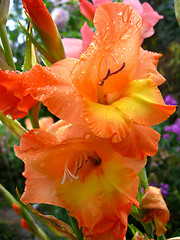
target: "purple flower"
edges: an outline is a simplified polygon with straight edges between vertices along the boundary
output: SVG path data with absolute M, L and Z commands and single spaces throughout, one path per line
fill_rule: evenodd
M 177 134 L 177 140 L 180 141 L 180 118 L 178 118 L 175 123 L 171 126 L 165 126 L 165 131 L 168 132 L 172 132 L 176 134 Z M 162 137 L 166 138 L 168 136 L 163 137 L 165 136 Z
M 180 147 L 177 147 L 176 150 L 176 152 L 180 152 Z M 180 138 L 177 140 L 180 141 Z
M 60 30 L 68 23 L 70 16 L 69 17 L 69 12 L 66 10 L 60 7 L 56 8 L 55 8 L 52 13 L 52 17 L 58 29 Z
M 166 197 L 168 195 L 169 185 L 167 184 L 161 183 L 160 186 L 161 192 L 163 197 Z
M 149 186 L 157 187 L 157 183 L 155 182 L 151 182 L 150 181 Z
M 165 139 L 169 139 L 170 135 L 171 134 L 164 134 L 163 137 Z
M 164 100 L 167 105 L 177 105 L 177 102 L 173 96 L 169 95 L 167 95 Z
M 168 132 L 172 132 L 172 126 L 165 126 L 165 131 Z

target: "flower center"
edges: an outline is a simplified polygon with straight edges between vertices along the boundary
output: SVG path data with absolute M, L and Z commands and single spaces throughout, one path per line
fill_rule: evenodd
M 111 71 L 111 69 L 107 66 L 110 66 L 111 65 L 108 60 L 107 57 L 109 56 L 102 56 L 102 57 L 99 63 L 98 74 L 98 79 L 100 79 L 97 84 L 98 104 L 99 103 L 106 105 L 112 104 L 111 103 L 115 100 L 113 99 L 117 99 L 117 97 L 118 93 L 106 94 L 104 89 L 104 85 L 105 81 L 107 81 L 109 77 L 118 73 L 122 70 L 123 70 L 125 66 L 125 62 L 123 62 L 122 66 L 116 70 L 115 71 Z M 116 64 L 119 64 L 115 57 L 111 55 L 109 55 L 113 60 Z M 102 72 L 105 72 L 103 71 L 107 71 L 106 75 L 102 79 Z M 111 62 L 112 64 L 112 61 Z
M 61 184 L 62 184 L 66 181 L 67 177 L 70 181 L 73 181 L 73 179 L 79 179 L 82 181 L 94 170 L 99 166 L 100 166 L 102 161 L 99 157 L 95 152 L 78 152 L 71 154 L 67 160 L 66 159 L 64 174 Z

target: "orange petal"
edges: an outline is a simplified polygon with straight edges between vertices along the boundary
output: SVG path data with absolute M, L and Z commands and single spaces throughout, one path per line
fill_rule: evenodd
M 75 91 L 72 86 L 69 76 L 70 72 L 74 65 L 77 60 L 75 59 L 65 59 L 54 64 L 49 68 L 44 67 L 37 65 L 30 70 L 27 74 L 24 83 L 24 85 L 27 89 L 26 93 L 30 93 L 33 98 L 37 100 L 42 102 L 49 110 L 51 112 L 58 117 L 67 121 L 74 122 L 83 122 L 81 104 L 81 99 L 77 95 Z
M 157 67 L 159 59 L 163 55 L 156 53 L 150 52 L 141 48 L 140 51 L 137 68 L 134 79 L 145 79 L 149 78 L 153 80 L 156 84 L 158 86 L 165 82 L 165 78 L 157 71 Z
M 97 101 L 97 86 L 105 77 L 110 69 L 111 73 L 118 72 L 115 74 L 110 76 L 105 82 L 103 86 L 105 94 L 119 91 L 127 85 L 134 75 L 136 70 L 138 57 L 140 46 L 140 35 L 141 17 L 129 6 L 117 3 L 109 3 L 100 5 L 97 9 L 94 20 L 94 24 L 97 30 L 94 35 L 94 39 L 85 53 L 81 55 L 80 61 L 76 65 L 72 72 L 72 81 L 79 94 L 88 100 Z M 125 66 L 121 71 L 117 71 L 125 64 Z
M 108 138 L 112 137 L 112 141 L 114 142 L 118 142 L 125 138 L 130 131 L 132 126 L 132 121 L 124 114 L 117 108 L 113 107 L 110 105 L 103 105 L 101 104 L 88 101 L 84 101 L 83 104 L 83 115 L 85 120 L 89 127 L 96 135 L 104 138 Z
M 132 81 L 127 92 L 123 95 L 125 96 L 121 98 L 117 101 L 112 104 L 112 106 L 116 107 L 121 111 L 123 112 L 136 123 L 141 125 L 150 126 L 158 124 L 165 120 L 171 115 L 175 112 L 176 108 L 175 106 L 167 106 L 164 102 L 160 92 L 157 87 L 155 83 L 150 79 L 146 79 L 142 80 L 136 80 Z
M 148 222 L 152 220 L 153 219 L 155 223 L 156 227 L 156 235 L 159 236 L 163 235 L 166 231 L 166 230 L 165 226 L 169 219 L 169 212 L 166 204 L 161 194 L 161 190 L 155 187 L 150 186 L 145 190 L 145 194 L 142 199 L 141 202 L 141 208 L 145 211 L 145 215 L 142 220 L 144 222 Z
M 26 73 L 14 72 L 6 71 L 2 71 L 0 68 L 0 93 L 1 91 L 0 98 L 0 110 L 4 115 L 11 114 L 12 118 L 14 119 L 21 118 L 25 117 L 28 113 L 28 110 L 34 106 L 37 102 L 28 94 L 29 95 L 24 96 L 25 89 L 22 85 L 22 81 L 23 81 L 26 75 Z
M 142 126 L 141 125 L 133 124 L 133 126 L 130 132 L 125 139 L 123 139 L 120 143 L 114 144 L 115 149 L 122 155 L 122 156 L 134 158 L 132 157 L 138 157 L 142 159 L 146 156 L 151 156 L 155 155 L 158 149 L 158 143 L 160 139 L 160 134 L 150 127 Z

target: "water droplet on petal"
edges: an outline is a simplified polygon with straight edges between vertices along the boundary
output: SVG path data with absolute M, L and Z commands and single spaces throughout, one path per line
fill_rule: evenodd
M 89 119 L 90 118 L 86 117 L 84 118 L 87 123 L 89 120 Z
M 84 137 L 86 138 L 84 139 L 89 139 L 91 135 L 88 133 L 86 133 Z
M 121 16 L 121 15 L 124 13 L 120 12 L 117 14 Z

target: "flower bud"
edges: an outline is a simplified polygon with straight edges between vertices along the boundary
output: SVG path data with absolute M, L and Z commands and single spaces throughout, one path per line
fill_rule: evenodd
M 63 59 L 65 56 L 64 50 L 59 33 L 55 24 L 48 10 L 42 0 L 22 0 L 25 11 L 28 13 L 32 20 L 32 22 L 40 37 L 42 42 L 43 43 L 47 50 L 55 60 L 56 61 Z
M 143 223 L 149 222 L 153 219 L 156 226 L 156 235 L 159 236 L 163 235 L 166 231 L 167 230 L 165 227 L 166 224 L 169 219 L 169 211 L 165 202 L 162 196 L 161 191 L 161 190 L 155 187 L 150 186 L 145 190 L 145 194 L 143 197 L 141 201 L 141 207 L 145 212 L 145 214 L 142 220 Z

